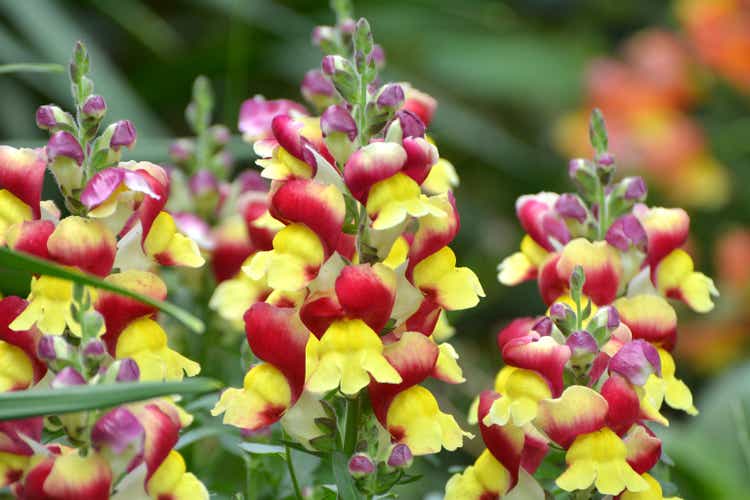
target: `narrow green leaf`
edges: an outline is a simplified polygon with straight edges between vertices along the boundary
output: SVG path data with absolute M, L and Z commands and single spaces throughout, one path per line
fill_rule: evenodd
M 0 268 L 4 268 L 40 274 L 65 279 L 132 298 L 141 302 L 152 306 L 173 317 L 194 332 L 201 333 L 206 327 L 200 319 L 168 302 L 160 301 L 106 281 L 92 275 L 74 271 L 51 262 L 27 254 L 14 251 L 6 247 L 0 247 Z
M 282 446 L 259 443 L 246 442 L 237 445 L 242 449 L 247 452 L 253 454 L 279 454 L 284 455 L 286 449 Z
M 6 64 L 0 65 L 0 74 L 26 72 L 51 73 L 62 73 L 66 70 L 63 65 L 51 63 L 15 63 L 11 64 Z
M 175 450 L 179 450 L 205 438 L 220 435 L 229 432 L 229 428 L 226 426 L 208 426 L 204 427 L 199 427 L 188 432 L 182 435 L 175 446 Z
M 163 396 L 203 393 L 218 390 L 221 386 L 219 382 L 211 379 L 199 377 L 177 382 L 141 382 L 77 386 L 58 389 L 47 389 L 7 392 L 0 394 L 0 421 L 48 415 L 56 415 L 81 411 L 112 407 L 125 403 L 145 400 Z

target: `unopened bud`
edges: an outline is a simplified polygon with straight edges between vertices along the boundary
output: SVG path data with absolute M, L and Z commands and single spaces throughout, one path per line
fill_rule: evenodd
M 83 162 L 84 154 L 80 144 L 73 135 L 66 131 L 58 131 L 51 136 L 46 146 L 47 155 L 50 162 L 54 162 L 57 157 L 66 157 L 72 159 L 80 166 Z
M 137 134 L 134 125 L 128 120 L 121 120 L 116 123 L 110 141 L 109 145 L 114 151 L 119 151 L 121 147 L 125 147 L 128 149 L 132 149 L 136 142 Z
M 569 334 L 576 325 L 576 314 L 571 307 L 566 304 L 561 302 L 557 302 L 552 305 L 549 310 L 549 315 L 551 319 L 560 330 L 565 334 Z
M 596 167 L 589 160 L 580 159 L 574 159 L 569 162 L 568 171 L 569 176 L 576 184 L 586 199 L 591 200 L 595 199 L 599 186 L 599 179 L 596 173 Z
M 102 118 L 107 109 L 106 103 L 103 97 L 99 95 L 92 95 L 87 98 L 82 107 L 82 110 L 84 117 L 98 120 Z
M 401 443 L 392 445 L 386 464 L 389 466 L 395 468 L 407 469 L 413 464 L 413 455 L 408 445 Z
M 596 156 L 596 162 L 600 165 L 605 167 L 609 167 L 614 165 L 615 161 L 614 156 L 608 152 L 604 152 Z
M 312 31 L 311 38 L 313 45 L 320 47 L 325 53 L 331 53 L 335 45 L 336 32 L 334 28 L 330 26 L 316 26 Z
M 96 450 L 114 455 L 120 455 L 132 448 L 133 457 L 141 451 L 145 435 L 144 428 L 131 411 L 123 407 L 118 407 L 106 413 L 96 421 L 91 431 L 91 438 L 92 444 Z
M 647 235 L 639 220 L 633 214 L 627 214 L 614 221 L 606 233 L 606 240 L 610 245 L 623 251 L 628 251 L 631 246 L 643 251 L 645 250 L 647 243 Z
M 206 169 L 200 169 L 189 179 L 188 183 L 191 193 L 195 196 L 201 196 L 208 193 L 214 193 L 218 192 L 218 181 L 215 175 L 210 171 Z
M 367 55 L 371 53 L 373 49 L 373 39 L 370 26 L 368 22 L 365 18 L 360 18 L 356 24 L 356 30 L 354 36 L 354 42 L 355 50 Z
M 348 110 L 343 105 L 332 105 L 325 110 L 321 117 L 320 124 L 323 135 L 326 137 L 336 133 L 343 133 L 352 141 L 357 137 L 357 127 L 355 122 Z
M 229 143 L 231 139 L 231 132 L 226 126 L 222 125 L 214 125 L 209 128 L 209 132 L 215 144 L 220 145 L 225 145 Z
M 386 85 L 381 88 L 376 98 L 376 103 L 379 109 L 398 109 L 403 105 L 405 98 L 405 94 L 401 85 L 392 83 Z
M 375 465 L 370 457 L 363 453 L 357 453 L 351 457 L 348 463 L 348 469 L 353 478 L 360 478 L 372 474 L 375 470 Z
M 106 346 L 101 340 L 95 339 L 90 341 L 84 346 L 83 351 L 83 355 L 90 359 L 97 360 L 101 360 L 107 353 Z
M 381 69 L 385 64 L 385 53 L 383 49 L 379 44 L 375 44 L 370 55 L 373 59 L 375 65 L 377 69 Z
M 170 157 L 177 162 L 185 162 L 189 160 L 195 152 L 195 143 L 190 139 L 183 138 L 175 140 L 170 146 L 169 151 Z
M 37 110 L 35 115 L 37 127 L 44 130 L 56 131 L 60 126 L 73 127 L 74 123 L 72 116 L 57 106 L 52 104 L 40 106 Z
M 333 103 L 335 99 L 336 93 L 334 86 L 324 75 L 320 70 L 309 70 L 304 77 L 301 86 L 301 92 L 306 100 L 318 108 L 323 108 Z
M 51 382 L 50 386 L 54 389 L 83 385 L 85 385 L 86 381 L 82 375 L 77 370 L 70 366 L 67 366 L 58 373 Z
M 542 336 L 547 336 L 551 334 L 553 325 L 553 321 L 548 316 L 542 316 L 530 329 Z
M 647 187 L 643 177 L 629 177 L 622 180 L 621 184 L 625 185 L 625 191 L 624 196 L 626 200 L 637 202 L 644 202 L 647 196 Z
M 424 137 L 425 132 L 425 128 L 424 124 L 417 115 L 405 109 L 398 110 L 387 129 L 386 135 L 390 140 L 399 138 L 399 130 L 401 139 L 409 137 Z M 397 129 L 395 134 L 393 128 Z
M 118 382 L 131 382 L 138 381 L 140 376 L 140 371 L 136 362 L 131 358 L 125 358 L 113 363 L 113 366 L 117 365 L 115 379 Z
M 586 331 L 575 331 L 566 339 L 566 345 L 571 349 L 571 363 L 575 366 L 584 367 L 588 365 L 592 362 L 599 350 L 598 344 L 591 334 Z
M 260 191 L 264 192 L 268 190 L 268 182 L 263 178 L 261 176 L 259 172 L 254 170 L 245 170 L 235 179 L 235 183 L 239 184 L 241 193 L 249 191 Z
M 584 223 L 588 216 L 588 212 L 578 196 L 568 193 L 564 193 L 559 196 L 556 201 L 554 207 L 557 213 L 564 218 L 568 219 L 572 219 L 580 223 Z
M 335 55 L 329 55 L 324 57 L 321 64 L 321 68 L 324 74 L 328 75 L 339 94 L 350 102 L 358 103 L 360 99 L 359 92 L 359 79 L 351 62 L 347 59 L 341 56 Z

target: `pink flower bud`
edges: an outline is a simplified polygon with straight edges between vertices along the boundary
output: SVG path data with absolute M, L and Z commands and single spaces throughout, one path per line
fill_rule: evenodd
M 64 131 L 58 131 L 51 136 L 46 147 L 47 154 L 49 161 L 53 162 L 57 157 L 61 156 L 69 158 L 73 160 L 79 165 L 83 163 L 84 154 L 80 144 L 74 136 L 68 132 Z
M 58 122 L 55 115 L 55 108 L 60 109 L 55 106 L 51 105 L 43 105 L 38 108 L 36 112 L 36 123 L 38 128 L 45 130 L 47 130 L 57 125 Z
M 103 97 L 99 95 L 90 95 L 86 100 L 83 105 L 82 110 L 84 116 L 93 118 L 98 119 L 102 117 L 105 113 L 107 108 L 106 103 Z
M 326 137 L 333 133 L 346 133 L 351 142 L 357 137 L 357 125 L 349 112 L 343 105 L 331 105 L 323 113 L 321 117 L 320 124 L 323 135 Z
M 99 451 L 109 452 L 115 455 L 121 455 L 130 449 L 132 454 L 136 456 L 142 454 L 145 437 L 144 428 L 132 412 L 123 407 L 118 407 L 104 414 L 93 426 L 91 432 L 91 440 L 94 448 Z
M 401 128 L 403 137 L 424 137 L 425 131 L 425 126 L 421 119 L 415 114 L 407 110 L 402 109 L 397 112 L 394 119 L 399 121 Z
M 556 302 L 551 306 L 549 311 L 550 317 L 554 320 L 564 320 L 574 313 L 571 307 L 564 303 L 560 302 Z
M 554 206 L 556 212 L 564 218 L 573 219 L 581 223 L 585 222 L 588 216 L 586 209 L 580 200 L 575 194 L 565 193 L 559 196 Z
M 128 120 L 121 120 L 116 123 L 114 131 L 110 141 L 110 147 L 117 152 L 123 146 L 130 149 L 135 145 L 137 136 L 134 125 Z
M 306 99 L 313 101 L 317 98 L 333 97 L 335 93 L 335 89 L 332 83 L 325 77 L 321 71 L 317 70 L 309 70 L 304 77 L 301 86 L 301 92 Z
M 329 42 L 334 39 L 335 35 L 334 28 L 330 26 L 316 26 L 312 31 L 311 38 L 313 45 L 318 46 L 326 42 Z
M 610 152 L 606 152 L 599 155 L 597 155 L 596 160 L 598 164 L 604 166 L 608 167 L 613 165 L 615 161 L 614 156 L 609 153 Z
M 138 381 L 140 376 L 140 371 L 136 362 L 130 358 L 123 358 L 125 359 L 118 360 L 119 364 L 116 377 L 116 382 L 131 382 Z
M 37 353 L 40 358 L 47 361 L 51 361 L 55 360 L 59 357 L 55 340 L 59 338 L 60 340 L 64 341 L 61 337 L 50 335 L 44 335 L 39 341 L 37 348 Z
M 356 478 L 361 478 L 373 473 L 375 470 L 375 466 L 371 458 L 367 455 L 363 453 L 357 453 L 351 457 L 348 463 L 348 469 L 351 475 Z
M 661 365 L 658 352 L 654 346 L 645 340 L 637 339 L 626 344 L 621 348 L 617 352 L 610 361 L 609 366 L 610 373 L 616 373 L 621 375 L 633 384 L 641 386 L 645 384 L 649 376 L 653 373 L 661 376 Z
M 337 62 L 336 58 L 344 59 L 340 56 L 336 56 L 328 55 L 322 59 L 321 66 L 322 72 L 326 75 L 333 75 L 336 70 Z
M 268 182 L 261 177 L 260 173 L 254 170 L 246 170 L 239 175 L 234 181 L 240 185 L 240 192 L 255 191 L 268 191 Z
M 629 177 L 620 182 L 626 185 L 626 188 L 624 196 L 626 200 L 633 201 L 637 201 L 641 202 L 645 200 L 647 195 L 647 187 L 645 182 L 642 177 Z
M 231 132 L 226 126 L 222 125 L 215 125 L 210 127 L 209 131 L 213 140 L 216 144 L 223 145 L 228 144 L 231 139 Z
M 354 33 L 357 27 L 357 23 L 351 18 L 348 18 L 343 20 L 338 26 L 342 33 L 348 34 L 350 35 Z
M 169 148 L 169 154 L 172 159 L 177 162 L 183 162 L 189 160 L 195 151 L 195 143 L 191 139 L 181 138 L 172 143 Z
M 375 44 L 371 53 L 371 56 L 375 63 L 376 68 L 381 69 L 385 64 L 385 53 L 381 45 Z
M 575 331 L 566 339 L 566 345 L 571 349 L 571 362 L 575 365 L 584 366 L 592 362 L 599 349 L 596 340 L 586 331 Z
M 104 357 L 107 353 L 105 344 L 101 341 L 97 339 L 93 339 L 86 344 L 83 349 L 83 353 L 87 358 L 96 359 L 100 359 Z
M 75 369 L 73 367 L 67 366 L 58 373 L 51 382 L 50 386 L 54 389 L 76 386 L 81 385 L 85 385 L 86 381 L 80 373 Z
M 206 169 L 200 169 L 188 180 L 189 189 L 194 196 L 200 196 L 207 193 L 214 193 L 218 191 L 218 181 L 213 173 Z
M 641 250 L 645 250 L 647 243 L 647 236 L 643 227 L 637 218 L 631 214 L 627 214 L 614 221 L 608 230 L 605 238 L 608 243 L 619 250 L 626 251 L 632 246 Z
M 387 461 L 387 465 L 394 468 L 401 468 L 405 469 L 410 467 L 413 462 L 413 456 L 408 445 L 401 443 L 397 443 L 391 447 L 390 453 Z
M 397 84 L 387 84 L 381 88 L 376 100 L 376 103 L 379 108 L 391 108 L 395 109 L 401 107 L 405 99 L 405 94 L 401 85 Z
M 553 323 L 551 319 L 547 316 L 543 316 L 531 327 L 531 331 L 532 330 L 538 333 L 542 336 L 546 336 L 550 335 L 552 331 Z

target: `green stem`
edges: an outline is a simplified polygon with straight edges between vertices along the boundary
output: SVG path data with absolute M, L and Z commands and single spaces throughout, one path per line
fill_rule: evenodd
M 599 216 L 598 233 L 598 239 L 601 240 L 605 239 L 608 223 L 608 207 L 606 197 L 605 186 L 600 183 L 598 191 Z
M 252 481 L 254 465 L 252 456 L 248 454 L 243 453 L 242 457 L 245 464 L 245 500 L 254 500 L 255 496 Z
M 343 450 L 348 456 L 352 455 L 356 447 L 361 406 L 360 403 L 360 397 L 358 396 L 353 399 L 347 399 L 346 421 L 345 424 Z
M 581 331 L 582 327 L 583 320 L 582 315 L 581 300 L 580 293 L 578 293 L 575 298 L 576 310 L 576 331 Z
M 286 461 L 289 474 L 293 487 L 296 500 L 302 500 L 303 498 L 299 485 L 296 474 L 294 466 L 292 459 L 290 447 L 286 444 L 284 444 Z M 282 435 L 285 441 L 287 440 L 285 434 L 282 430 Z

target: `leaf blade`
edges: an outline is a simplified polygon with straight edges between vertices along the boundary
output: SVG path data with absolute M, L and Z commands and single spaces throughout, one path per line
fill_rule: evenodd
M 205 330 L 205 326 L 201 320 L 190 313 L 168 302 L 160 301 L 106 281 L 92 275 L 74 271 L 51 262 L 26 254 L 14 251 L 6 247 L 0 247 L 0 267 L 45 275 L 65 279 L 85 285 L 119 294 L 139 301 L 157 308 L 182 323 L 191 330 L 197 333 L 201 333 Z
M 222 384 L 209 378 L 199 377 L 177 382 L 135 382 L 112 384 L 86 385 L 55 389 L 46 389 L 8 392 L 0 394 L 0 421 L 56 414 L 60 414 L 118 406 L 120 404 L 145 400 L 163 396 L 193 394 L 218 390 Z

